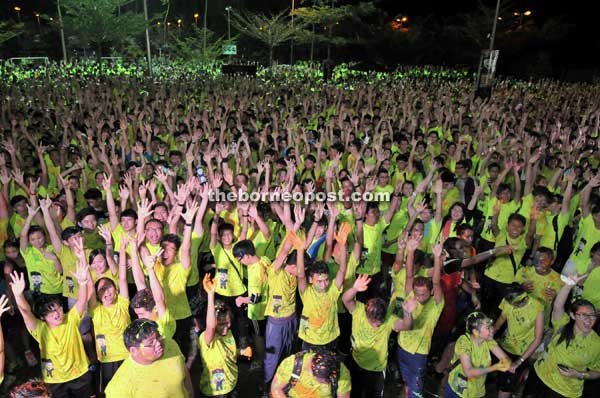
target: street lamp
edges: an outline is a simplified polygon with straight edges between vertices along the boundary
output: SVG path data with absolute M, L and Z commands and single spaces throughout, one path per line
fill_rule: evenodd
M 182 19 L 178 19 L 177 21 L 178 31 L 179 35 L 181 33 Z
M 41 29 L 40 24 L 40 14 L 37 12 L 35 12 L 34 15 L 35 16 L 38 28 L 39 29 Z
M 19 23 L 21 20 L 21 15 L 20 17 L 21 7 L 17 6 L 14 6 L 14 10 L 16 11 L 18 17 Z
M 199 13 L 195 13 L 194 12 L 193 17 L 195 21 L 195 24 L 197 27 L 198 23 Z
M 230 17 L 230 13 L 232 9 L 232 7 L 230 6 L 228 6 L 224 9 L 227 11 L 228 27 L 228 40 L 231 40 Z

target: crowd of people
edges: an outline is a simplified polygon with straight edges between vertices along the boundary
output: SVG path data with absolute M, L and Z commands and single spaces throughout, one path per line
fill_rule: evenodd
M 470 80 L 421 75 L 346 82 L 343 86 L 301 79 L 255 79 L 241 76 L 154 81 L 146 78 L 95 76 L 13 81 L 2 86 L 0 176 L 1 299 L 0 380 L 11 377 L 23 366 L 40 366 L 39 380 L 31 380 L 11 392 L 12 397 L 44 396 L 57 398 L 326 397 L 383 397 L 387 381 L 402 383 L 405 398 L 434 396 L 425 379 L 439 380 L 441 396 L 471 398 L 490 396 L 596 397 L 600 375 L 600 341 L 596 319 L 600 305 L 599 86 L 548 82 L 497 81 L 491 99 L 476 98 Z M 240 386 L 240 371 L 251 367 L 260 377 Z

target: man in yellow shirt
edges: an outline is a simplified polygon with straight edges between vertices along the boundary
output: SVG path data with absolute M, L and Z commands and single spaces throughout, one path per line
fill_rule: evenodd
M 383 397 L 385 377 L 384 372 L 387 366 L 388 344 L 389 337 L 392 331 L 409 330 L 412 325 L 412 312 L 417 307 L 414 299 L 408 300 L 403 303 L 403 318 L 401 319 L 391 313 L 387 313 L 387 303 L 383 299 L 378 297 L 370 298 L 366 305 L 354 299 L 356 294 L 367 290 L 370 279 L 368 275 L 360 275 L 355 281 L 352 287 L 343 294 L 342 299 L 344 305 L 352 315 L 352 354 L 349 367 L 354 385 L 353 393 L 360 397 L 364 394 L 369 397 Z
M 70 398 L 91 396 L 91 376 L 88 372 L 88 362 L 79 331 L 79 325 L 87 306 L 87 293 L 91 283 L 87 262 L 82 258 L 77 267 L 77 272 L 72 274 L 77 280 L 80 286 L 76 305 L 65 315 L 59 299 L 54 297 L 42 296 L 36 302 L 32 310 L 24 295 L 25 283 L 24 276 L 15 271 L 11 275 L 11 287 L 18 307 L 27 328 L 30 333 L 40 346 L 42 378 L 52 392 L 52 396 Z
M 412 329 L 398 334 L 398 365 L 405 381 L 405 397 L 410 398 L 422 397 L 423 387 L 427 358 L 431 345 L 432 335 L 445 303 L 441 285 L 442 245 L 439 241 L 431 247 L 434 257 L 434 265 L 432 279 L 419 276 L 415 277 L 413 270 L 414 254 L 420 243 L 421 236 L 412 236 L 407 243 L 408 253 L 406 264 L 406 275 L 405 290 L 408 298 L 414 297 L 417 302 L 417 307 L 412 313 Z
M 124 341 L 130 355 L 123 363 L 113 377 L 106 389 L 106 398 L 192 398 L 193 390 L 189 373 L 185 365 L 185 360 L 177 345 L 173 340 L 163 338 L 158 331 L 158 326 L 155 322 L 145 319 L 137 319 L 128 326 L 124 333 Z

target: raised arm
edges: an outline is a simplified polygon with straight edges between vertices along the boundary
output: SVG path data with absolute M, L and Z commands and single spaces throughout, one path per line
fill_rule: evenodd
M 432 252 L 434 256 L 434 265 L 432 278 L 433 290 L 433 295 L 435 299 L 437 304 L 441 303 L 444 297 L 441 285 L 441 277 L 442 259 L 442 255 L 443 247 L 441 242 L 436 242 L 432 247 Z
M 298 288 L 301 293 L 305 291 L 308 286 L 308 283 L 306 278 L 306 274 L 304 261 L 304 257 L 306 241 L 301 237 L 292 232 L 289 232 L 289 236 L 292 241 L 292 243 L 297 252 L 297 264 L 296 262 L 297 272 Z
M 592 190 L 600 185 L 600 173 L 591 178 L 587 185 L 585 186 L 581 192 L 581 209 L 583 218 L 587 217 L 591 213 L 590 202 L 590 198 Z
M 26 326 L 29 331 L 33 331 L 36 329 L 38 320 L 37 320 L 32 311 L 31 308 L 24 295 L 25 285 L 26 285 L 24 273 L 13 271 L 10 275 L 11 281 L 10 285 L 15 298 L 16 303 L 19 310 L 22 316 Z
M 112 174 L 104 174 L 104 177 L 102 181 L 102 186 L 105 191 L 106 197 L 106 202 L 109 215 L 111 230 L 114 231 L 117 227 L 119 223 L 119 220 L 115 203 L 112 193 Z
M 37 208 L 27 205 L 28 215 L 21 230 L 19 239 L 20 243 L 20 248 L 22 252 L 26 251 L 28 244 L 28 233 L 31 226 L 32 221 L 36 214 L 39 210 L 39 207 Z
M 62 248 L 62 241 L 59 235 L 49 210 L 52 203 L 52 200 L 48 198 L 40 199 L 40 208 L 43 215 L 44 222 L 50 238 L 54 251 L 58 255 L 60 255 Z
M 191 240 L 194 216 L 198 210 L 199 206 L 196 201 L 192 201 L 186 210 L 187 211 L 181 215 L 185 222 L 184 226 L 183 239 L 182 241 L 180 257 L 181 263 L 185 269 L 190 269 L 191 265 Z
M 209 274 L 207 273 L 204 278 L 203 283 L 203 287 L 207 294 L 207 307 L 206 324 L 206 328 L 204 334 L 204 339 L 206 344 L 210 345 L 215 335 L 217 324 L 216 312 L 215 307 L 215 286 L 214 282 Z
M 359 275 L 355 281 L 352 287 L 345 292 L 342 296 L 342 301 L 344 305 L 350 313 L 354 312 L 356 302 L 355 297 L 358 292 L 363 292 L 367 290 L 371 279 L 368 275 Z

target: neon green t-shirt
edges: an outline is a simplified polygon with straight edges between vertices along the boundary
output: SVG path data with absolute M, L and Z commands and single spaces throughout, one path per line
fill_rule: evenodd
M 387 367 L 388 346 L 387 342 L 392 331 L 394 324 L 399 318 L 394 315 L 388 315 L 380 326 L 374 327 L 370 324 L 367 318 L 365 305 L 357 300 L 352 315 L 352 333 L 351 337 L 352 351 L 352 355 L 357 364 L 363 369 L 374 372 L 381 372 Z
M 453 391 L 462 398 L 477 398 L 484 397 L 486 392 L 485 385 L 486 375 L 472 378 L 467 377 L 461 364 L 460 359 L 461 355 L 465 354 L 469 356 L 472 367 L 480 369 L 489 367 L 491 364 L 491 357 L 490 352 L 497 346 L 497 342 L 493 340 L 484 341 L 479 345 L 472 341 L 471 336 L 464 334 L 457 341 L 454 350 L 454 355 L 451 363 L 460 362 L 449 373 L 448 383 Z
M 506 331 L 499 341 L 501 347 L 506 351 L 514 355 L 522 355 L 535 338 L 535 325 L 537 316 L 544 310 L 543 305 L 534 298 L 529 296 L 526 304 L 522 307 L 517 307 L 510 304 L 504 299 L 500 303 L 499 308 L 506 319 L 507 325 Z
M 338 306 L 338 299 L 341 294 L 341 289 L 338 288 L 335 283 L 330 283 L 326 291 L 320 294 L 309 284 L 304 292 L 299 293 L 304 305 L 300 321 L 299 334 L 300 339 L 309 343 L 317 345 L 324 345 L 329 343 L 339 336 L 340 332 L 339 328 L 337 312 Z
M 205 331 L 200 335 L 198 341 L 198 345 L 201 356 L 202 364 L 202 371 L 200 381 L 200 389 L 203 395 L 211 396 L 227 394 L 233 390 L 237 384 L 238 372 L 237 364 L 236 360 L 237 356 L 237 348 L 235 340 L 230 329 L 225 336 L 215 334 L 209 346 L 204 339 Z

